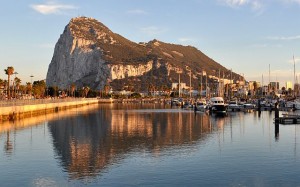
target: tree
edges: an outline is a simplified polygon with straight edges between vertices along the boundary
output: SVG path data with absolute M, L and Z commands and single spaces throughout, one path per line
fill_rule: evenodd
M 30 82 L 26 82 L 26 92 L 27 94 L 31 93 L 32 89 L 32 86 Z
M 4 82 L 1 78 L 0 80 L 0 87 L 2 87 L 4 83 Z
M 286 94 L 286 89 L 287 88 L 283 87 L 280 89 L 282 90 L 282 94 Z
M 292 91 L 294 91 L 290 88 L 288 88 L 288 94 L 291 95 L 292 95 Z
M 8 84 L 7 91 L 8 99 L 11 99 L 10 92 L 10 77 L 14 72 L 14 68 L 10 66 L 11 67 L 6 67 L 8 68 L 3 70 L 6 72 L 4 73 L 8 75 Z
M 254 92 L 253 91 L 254 94 L 252 95 L 256 95 L 256 90 L 257 92 L 258 85 L 256 81 L 253 82 Z
M 32 88 L 33 89 L 33 93 L 36 98 L 43 98 L 45 94 L 46 84 L 44 80 L 40 80 L 42 81 L 34 81 Z
M 1 91 L 3 87 L 4 89 L 4 82 L 1 78 L 0 81 L 0 92 L 1 90 L 0 95 L 0 100 L 2 97 L 3 92 Z
M 90 89 L 88 86 L 85 86 L 83 89 L 85 96 L 86 98 L 87 96 L 87 95 Z
M 74 98 L 75 88 L 76 90 L 76 86 L 73 82 L 71 85 L 71 94 Z
M 151 82 L 148 87 L 148 92 L 150 95 L 154 95 L 155 87 Z
M 108 94 L 110 90 L 110 87 L 107 83 L 104 87 L 105 96 L 107 97 Z
M 19 92 L 18 91 L 20 87 L 21 81 L 21 79 L 17 77 L 14 78 L 15 86 L 15 94 Z

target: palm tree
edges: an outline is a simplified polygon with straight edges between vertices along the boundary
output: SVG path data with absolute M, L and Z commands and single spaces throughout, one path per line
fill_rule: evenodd
M 1 98 L 2 93 L 3 95 L 2 89 L 4 86 L 4 82 L 1 78 L 0 81 L 0 100 Z
M 71 94 L 74 98 L 74 94 L 76 87 L 76 86 L 73 82 L 71 85 Z
M 32 86 L 31 82 L 26 82 L 26 88 L 27 94 L 31 93 L 32 87 Z
M 110 87 L 107 83 L 104 87 L 105 96 L 107 96 L 110 90 Z
M 7 90 L 7 84 L 8 84 L 7 80 L 4 80 L 3 82 L 4 90 Z
M 287 88 L 283 87 L 280 89 L 282 90 L 282 94 L 286 94 L 286 89 Z
M 83 88 L 85 95 L 86 98 L 87 96 L 87 95 L 90 89 L 88 86 L 86 86 Z
M 256 91 L 258 87 L 258 85 L 256 81 L 254 81 L 253 83 L 254 91 L 254 95 L 253 93 L 254 97 L 256 95 Z
M 12 99 L 10 97 L 10 77 L 14 72 L 14 68 L 10 66 L 11 67 L 7 67 L 7 69 L 4 69 L 5 72 L 8 76 L 8 88 L 7 86 L 8 99 Z
M 16 89 L 15 90 L 15 94 L 18 93 L 19 87 L 20 87 L 21 79 L 17 77 L 15 77 L 14 80 Z

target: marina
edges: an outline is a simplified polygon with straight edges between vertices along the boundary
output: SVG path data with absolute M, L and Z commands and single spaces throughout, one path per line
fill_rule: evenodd
M 274 111 L 255 111 L 250 113 L 240 112 L 230 112 L 225 116 L 212 116 L 205 113 L 196 113 L 192 110 L 186 110 L 168 105 L 151 103 L 134 103 L 130 104 L 118 103 L 104 103 L 97 105 L 89 105 L 39 116 L 34 118 L 27 118 L 15 121 L 6 121 L 0 125 L 0 155 L 2 159 L 0 160 L 1 184 L 5 186 L 86 186 L 149 186 L 179 185 L 198 186 L 296 186 L 300 184 L 296 176 L 300 171 L 300 150 L 299 146 L 300 134 L 300 125 L 274 125 Z M 279 112 L 280 116 L 285 112 Z M 23 176 L 16 178 L 12 176 Z M 298 115 L 297 111 L 293 114 Z
M 146 187 L 193 186 L 208 187 L 273 186 L 300 186 L 300 98 L 299 49 L 300 29 L 294 20 L 300 16 L 300 0 L 280 0 L 276 1 L 256 0 L 137 1 L 127 0 L 105 1 L 83 1 L 49 0 L 39 1 L 29 0 L 17 2 L 3 0 L 1 12 L 0 73 L 0 186 L 8 187 L 23 186 L 27 187 L 70 186 Z

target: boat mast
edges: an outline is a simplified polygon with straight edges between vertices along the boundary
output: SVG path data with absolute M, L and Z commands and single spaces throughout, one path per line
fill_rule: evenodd
M 221 94 L 220 91 L 221 93 L 220 84 L 220 70 L 219 68 L 219 72 L 218 85 L 218 96 L 219 98 Z
M 190 100 L 191 98 L 191 67 L 190 69 Z
M 202 82 L 203 72 L 201 73 L 200 82 L 200 98 L 202 98 Z
M 269 79 L 268 90 L 268 94 L 270 94 L 271 88 L 271 82 L 270 78 L 271 72 L 271 67 L 269 63 Z
M 295 73 L 295 59 L 293 54 L 294 69 L 294 87 L 293 85 L 294 89 L 294 98 L 295 96 L 295 87 L 296 82 L 295 78 L 296 80 Z
M 262 73 L 262 95 L 264 95 L 264 78 Z

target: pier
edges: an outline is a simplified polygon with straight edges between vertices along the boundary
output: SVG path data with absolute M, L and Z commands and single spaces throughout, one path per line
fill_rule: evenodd
M 300 124 L 300 115 L 298 114 L 283 114 L 282 117 L 281 117 L 276 118 L 275 116 L 275 121 L 276 119 L 278 120 L 280 124 Z

